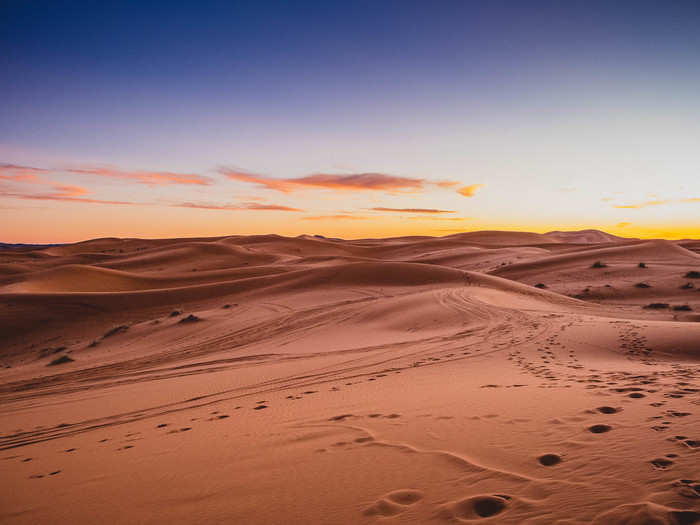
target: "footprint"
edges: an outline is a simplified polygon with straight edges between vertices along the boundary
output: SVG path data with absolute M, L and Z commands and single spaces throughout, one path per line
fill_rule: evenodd
M 681 479 L 671 484 L 677 488 L 680 495 L 688 498 L 695 499 L 700 498 L 700 484 L 697 480 L 691 479 Z
M 661 470 L 665 470 L 669 468 L 675 464 L 672 460 L 664 458 L 655 458 L 649 462 L 653 465 L 655 469 Z
M 596 408 L 597 411 L 604 414 L 614 414 L 620 412 L 622 409 L 607 406 L 604 406 Z
M 168 434 L 172 434 L 176 433 L 185 432 L 191 430 L 191 427 L 183 427 L 179 429 L 175 429 L 168 431 Z
M 401 489 L 389 493 L 364 511 L 364 515 L 377 515 L 386 517 L 390 516 L 394 516 L 402 512 L 422 499 L 424 495 L 422 491 L 411 489 Z
M 329 417 L 329 421 L 342 421 L 347 418 L 353 417 L 353 415 L 351 414 L 342 414 L 340 415 L 331 417 L 330 419 Z
M 498 494 L 499 495 L 482 495 L 470 497 L 457 502 L 449 507 L 445 508 L 441 514 L 448 519 L 474 520 L 475 519 L 490 518 L 500 514 L 507 510 L 509 504 L 510 496 Z
M 611 426 L 602 424 L 597 424 L 599 425 L 594 425 L 588 428 L 589 432 L 598 434 L 601 433 L 605 433 L 613 429 L 612 428 Z
M 559 455 L 553 454 L 544 454 L 537 459 L 543 466 L 552 466 L 560 463 L 562 459 Z

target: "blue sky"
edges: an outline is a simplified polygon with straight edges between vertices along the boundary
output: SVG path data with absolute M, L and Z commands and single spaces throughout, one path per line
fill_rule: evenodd
M 645 236 L 700 236 L 700 179 L 698 175 L 700 132 L 700 5 L 696 2 L 155 2 L 8 2 L 0 6 L 0 114 L 0 219 L 17 225 L 3 240 L 74 240 L 105 235 L 157 236 L 268 232 L 356 236 L 416 233 L 439 234 L 485 228 L 536 230 L 588 227 Z M 319 173 L 339 177 L 369 173 L 423 181 L 420 188 L 293 184 L 285 192 L 227 176 L 222 168 L 254 174 L 257 178 L 293 180 Z M 208 179 L 208 184 L 191 184 L 175 178 L 139 179 L 138 173 L 194 174 Z M 442 210 L 446 213 L 376 211 L 371 208 Z M 479 188 L 466 198 L 456 190 L 475 185 Z

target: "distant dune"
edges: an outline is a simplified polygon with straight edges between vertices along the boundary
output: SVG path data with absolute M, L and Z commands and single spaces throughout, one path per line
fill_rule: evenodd
M 545 233 L 484 231 L 432 237 L 345 240 L 306 235 L 293 238 L 271 235 L 146 240 L 106 238 L 71 244 L 0 249 L 0 523 L 117 523 L 366 524 L 400 523 L 597 524 L 690 524 L 700 522 L 700 420 L 700 241 L 630 240 L 595 230 Z

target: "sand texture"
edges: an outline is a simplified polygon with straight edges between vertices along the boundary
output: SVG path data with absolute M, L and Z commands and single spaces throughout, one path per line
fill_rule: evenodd
M 13 524 L 78 523 L 380 524 L 384 523 L 613 524 L 694 524 L 700 519 L 700 273 L 700 241 L 626 240 L 597 231 L 548 233 L 476 232 L 446 236 L 343 241 L 313 236 L 290 238 L 272 235 L 150 240 L 107 238 L 46 249 L 0 250 L 0 522 Z

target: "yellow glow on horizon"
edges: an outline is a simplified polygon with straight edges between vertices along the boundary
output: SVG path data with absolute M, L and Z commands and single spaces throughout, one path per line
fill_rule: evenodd
M 700 225 L 662 223 L 656 224 L 625 222 L 609 223 L 571 223 L 527 222 L 517 223 L 479 219 L 478 217 L 409 214 L 386 214 L 360 213 L 354 219 L 344 214 L 312 216 L 315 220 L 306 220 L 307 215 L 293 212 L 204 210 L 164 207 L 140 207 L 137 215 L 133 210 L 117 206 L 103 206 L 98 214 L 84 205 L 66 205 L 60 207 L 39 207 L 28 209 L 18 215 L 11 209 L 0 209 L 0 221 L 13 224 L 13 229 L 4 233 L 1 242 L 50 243 L 63 243 L 103 237 L 177 238 L 182 237 L 211 237 L 231 235 L 277 234 L 291 237 L 303 234 L 317 234 L 348 239 L 408 236 L 443 236 L 461 232 L 492 230 L 544 233 L 554 230 L 572 231 L 586 229 L 597 229 L 619 236 L 645 239 L 662 238 L 671 240 L 689 238 L 700 239 Z

